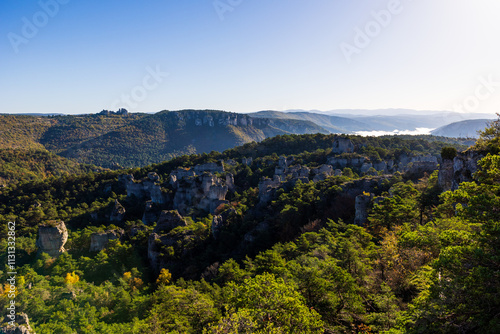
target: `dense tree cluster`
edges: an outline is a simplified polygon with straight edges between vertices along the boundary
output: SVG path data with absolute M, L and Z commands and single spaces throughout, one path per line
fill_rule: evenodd
M 473 182 L 462 183 L 457 191 L 441 192 L 436 172 L 416 179 L 400 174 L 389 176 L 364 176 L 346 167 L 342 176 L 333 176 L 318 182 L 296 182 L 283 184 L 268 203 L 260 203 L 258 185 L 260 178 L 272 176 L 280 155 L 285 154 L 304 166 L 315 167 L 326 163 L 334 136 L 318 134 L 298 136 L 280 136 L 241 146 L 219 153 L 184 155 L 162 163 L 128 170 L 81 173 L 77 175 L 62 174 L 7 186 L 0 191 L 0 221 L 17 221 L 18 277 L 17 310 L 28 314 L 36 333 L 389 333 L 497 333 L 500 329 L 500 253 L 500 157 L 493 149 L 480 163 L 481 168 Z M 229 203 L 217 209 L 216 214 L 227 212 L 227 221 L 216 239 L 212 233 L 212 214 L 192 210 L 186 218 L 188 225 L 174 228 L 166 236 L 177 242 L 160 250 L 169 263 L 159 272 L 151 271 L 147 257 L 148 238 L 156 226 L 141 223 L 145 203 L 127 196 L 124 186 L 118 181 L 119 174 L 132 173 L 137 180 L 153 171 L 159 174 L 163 192 L 172 191 L 166 177 L 174 168 L 225 160 L 226 172 L 233 173 L 237 191 L 228 195 Z M 373 161 L 424 152 L 449 158 L 455 153 L 450 147 L 461 149 L 456 143 L 396 138 L 365 138 L 352 136 L 359 153 Z M 38 252 L 35 243 L 38 225 L 52 219 L 64 220 L 69 228 L 68 251 L 56 258 Z M 380 180 L 365 226 L 353 225 L 353 208 L 344 200 L 344 189 L 375 179 Z M 92 233 L 119 228 L 126 230 L 125 238 L 110 241 L 106 248 L 98 252 L 89 252 Z M 110 223 L 109 218 L 116 199 L 127 209 L 123 221 Z M 490 147 L 499 137 L 484 135 L 480 142 Z M 2 225 L 0 249 L 6 249 L 6 226 Z M 0 287 L 0 304 L 7 304 L 6 287 Z M 5 283 L 8 270 L 2 268 L 0 279 Z M 242 163 L 242 158 L 252 158 L 252 162 Z M 0 262 L 7 263 L 3 251 Z

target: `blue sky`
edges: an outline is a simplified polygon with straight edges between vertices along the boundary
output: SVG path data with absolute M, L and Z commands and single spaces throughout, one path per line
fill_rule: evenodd
M 0 113 L 50 112 L 57 113 L 91 113 L 124 107 L 132 111 L 156 112 L 165 109 L 218 109 L 237 112 L 265 110 L 305 109 L 309 110 L 403 108 L 425 110 L 451 110 L 475 112 L 500 112 L 500 19 L 500 1 L 496 0 L 261 0 L 150 0 L 146 1 L 124 0 L 97 1 L 57 0 L 26 1 L 2 0 L 0 4 Z

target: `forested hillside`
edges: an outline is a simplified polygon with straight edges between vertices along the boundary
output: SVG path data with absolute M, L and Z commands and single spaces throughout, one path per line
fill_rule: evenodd
M 0 189 L 0 220 L 16 222 L 17 272 L 16 312 L 26 314 L 35 333 L 460 333 L 496 333 L 500 331 L 499 258 L 500 157 L 499 153 L 500 129 L 498 121 L 491 124 L 474 147 L 423 138 L 338 136 L 322 134 L 277 136 L 218 152 L 184 155 L 147 167 L 69 175 L 10 185 Z M 0 303 L 5 306 L 10 301 L 6 284 L 0 292 Z M 7 224 L 2 224 L 1 247 L 7 249 Z M 140 124 L 149 120 L 143 116 L 129 130 L 139 136 Z M 157 136 L 163 130 L 147 124 Z M 0 279 L 6 283 L 7 271 L 3 270 Z M 3 252 L 0 261 L 7 263 L 7 252 Z M 172 119 L 165 113 L 163 123 Z M 164 138 L 175 138 L 165 131 Z
M 133 167 L 142 166 L 167 160 L 180 155 L 223 150 L 254 141 L 260 141 L 268 137 L 284 134 L 329 133 L 328 131 L 309 121 L 295 120 L 253 119 L 248 116 L 220 111 L 202 110 L 184 110 L 182 111 L 164 111 L 153 114 L 145 114 L 117 113 L 105 111 L 98 114 L 84 115 L 51 116 L 47 117 L 0 115 L 0 149 L 11 148 L 46 149 L 61 156 L 83 163 L 92 164 L 108 168 Z
M 0 149 L 0 185 L 15 184 L 15 183 L 38 180 L 39 181 L 51 177 L 59 177 L 64 175 L 77 174 L 83 174 L 92 171 L 100 171 L 104 169 L 95 166 L 82 164 L 63 158 L 45 150 L 25 149 Z

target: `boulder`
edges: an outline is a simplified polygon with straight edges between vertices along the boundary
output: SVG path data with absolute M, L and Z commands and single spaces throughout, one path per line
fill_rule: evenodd
M 354 151 L 354 145 L 350 139 L 349 138 L 339 137 L 334 141 L 332 149 L 332 153 L 334 154 L 353 153 Z
M 53 221 L 39 226 L 39 235 L 36 244 L 39 253 L 46 253 L 52 257 L 56 257 L 66 251 L 63 246 L 67 241 L 68 237 L 68 233 L 64 221 L 57 222 Z
M 116 240 L 121 238 L 124 236 L 124 232 L 121 228 L 117 230 L 110 230 L 103 232 L 94 233 L 91 235 L 90 242 L 91 240 L 89 251 L 92 252 L 98 252 L 106 248 L 110 240 Z

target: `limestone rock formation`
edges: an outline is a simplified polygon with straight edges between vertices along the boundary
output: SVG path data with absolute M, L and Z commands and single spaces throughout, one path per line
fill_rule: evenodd
M 229 173 L 227 173 L 226 176 L 226 186 L 227 186 L 229 191 L 233 191 L 233 193 L 236 189 L 236 187 L 234 183 L 234 178 L 233 174 Z
M 231 178 L 222 179 L 209 172 L 205 171 L 202 175 L 198 175 L 187 177 L 177 178 L 173 184 L 173 186 L 176 190 L 173 201 L 173 208 L 184 214 L 188 212 L 190 208 L 195 207 L 195 208 L 213 213 L 218 206 L 226 202 L 225 197 L 229 189 L 228 185 L 226 183 L 227 180 L 231 181 Z
M 366 173 L 371 169 L 369 168 L 373 168 L 373 164 L 369 162 L 364 163 L 361 167 L 360 172 L 362 173 Z
M 215 215 L 212 220 L 211 230 L 213 238 L 216 239 L 219 237 L 221 228 L 225 225 L 227 221 L 231 214 L 235 213 L 237 211 L 233 208 L 230 209 L 223 212 L 219 215 Z
M 166 211 L 162 211 L 160 217 L 154 230 L 155 233 L 164 232 L 168 232 L 173 229 L 179 226 L 187 226 L 187 223 L 177 210 L 168 210 L 170 211 L 164 210 Z
M 332 149 L 332 153 L 334 154 L 353 153 L 354 151 L 354 145 L 350 139 L 349 138 L 339 137 L 334 141 Z
M 397 171 L 404 172 L 408 172 L 413 174 L 425 172 L 432 172 L 438 168 L 438 161 L 436 157 L 428 155 L 424 156 L 409 157 L 404 155 L 399 158 L 399 161 L 397 167 Z
M 224 220 L 222 216 L 221 215 L 217 215 L 213 217 L 212 221 L 211 230 L 213 238 L 216 239 L 218 238 L 220 231 L 220 230 L 224 223 Z
M 63 246 L 67 241 L 68 237 L 68 233 L 64 221 L 57 222 L 53 221 L 39 226 L 39 235 L 36 244 L 39 253 L 46 253 L 52 257 L 56 257 L 66 251 Z
M 142 218 L 142 222 L 147 225 L 151 224 L 156 221 L 157 221 L 159 213 L 158 209 L 155 210 L 155 205 L 152 200 L 146 201 L 145 210 Z
M 261 179 L 258 185 L 260 203 L 264 204 L 265 203 L 269 202 L 271 200 L 276 189 L 281 186 L 281 181 L 280 176 L 276 175 L 274 175 L 273 179 L 265 178 Z
M 204 172 L 215 173 L 224 173 L 224 168 L 223 164 L 219 162 L 220 163 L 208 163 L 204 164 L 196 165 L 193 169 L 196 174 L 203 174 Z
M 364 193 L 355 197 L 355 215 L 354 224 L 358 225 L 359 226 L 363 226 L 367 223 L 368 219 L 368 209 L 373 198 L 373 194 Z
M 331 176 L 335 175 L 335 171 L 331 165 L 322 165 L 316 168 L 312 168 L 311 171 L 314 176 L 313 179 L 314 182 L 322 181 Z
M 121 238 L 124 236 L 124 232 L 121 228 L 117 230 L 110 230 L 103 232 L 98 233 L 94 233 L 91 235 L 90 242 L 91 240 L 89 251 L 92 252 L 98 252 L 106 248 L 110 240 L 116 240 Z
M 397 172 L 398 171 L 403 173 L 407 172 L 421 174 L 425 172 L 430 173 L 438 168 L 438 161 L 436 157 L 432 156 L 423 156 L 409 157 L 403 154 L 396 162 L 392 160 L 372 162 L 365 157 L 360 156 L 357 154 L 344 154 L 341 156 L 332 156 L 328 158 L 328 163 L 334 167 L 332 168 L 342 169 L 347 167 L 351 168 L 360 173 L 367 173 L 373 167 L 377 172 L 382 171 L 384 174 Z
M 136 198 L 141 200 L 146 199 L 151 199 L 155 203 L 160 204 L 164 204 L 168 202 L 166 195 L 162 192 L 160 184 L 158 183 L 159 177 L 157 174 L 152 172 L 153 173 L 149 173 L 147 178 L 143 180 L 137 181 L 134 179 L 133 175 L 120 175 L 119 180 L 125 185 L 128 197 L 135 196 Z
M 438 177 L 438 182 L 443 190 L 454 190 L 458 189 L 459 184 L 463 182 L 469 182 L 473 180 L 473 175 L 478 169 L 478 161 L 482 159 L 484 155 L 478 152 L 470 150 L 465 152 L 459 153 L 457 155 L 453 160 L 444 160 L 440 167 Z
M 335 156 L 331 157 L 328 158 L 328 164 L 332 165 L 335 169 L 336 168 L 342 169 L 347 167 L 352 168 L 361 168 L 361 166 L 365 163 L 366 159 L 365 157 L 361 157 L 355 154 L 348 157 L 339 157 Z
M 110 216 L 110 220 L 114 222 L 119 222 L 123 220 L 126 211 L 125 208 L 117 201 L 119 200 L 115 200 L 115 204 L 112 212 Z

